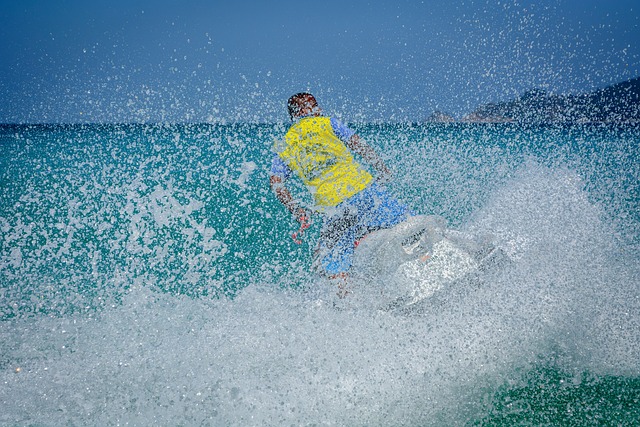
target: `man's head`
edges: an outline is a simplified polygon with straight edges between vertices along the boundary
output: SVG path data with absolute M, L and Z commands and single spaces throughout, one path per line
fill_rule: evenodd
M 296 118 L 309 115 L 316 116 L 320 115 L 321 110 L 314 96 L 309 93 L 303 93 L 298 93 L 290 97 L 287 103 L 288 110 L 291 120 L 295 120 Z

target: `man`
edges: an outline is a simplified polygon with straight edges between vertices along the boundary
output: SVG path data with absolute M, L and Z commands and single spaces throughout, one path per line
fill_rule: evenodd
M 342 292 L 351 263 L 356 242 L 370 232 L 379 229 L 391 227 L 410 217 L 409 209 L 390 195 L 380 184 L 391 179 L 390 171 L 375 151 L 352 130 L 334 118 L 324 116 L 314 96 L 308 93 L 298 93 L 289 99 L 287 105 L 292 124 L 283 141 L 277 142 L 274 146 L 275 155 L 272 162 L 270 184 L 277 198 L 301 224 L 301 230 L 308 225 L 312 212 L 295 200 L 285 184 L 294 171 L 314 197 L 315 211 L 323 215 L 323 223 L 314 259 L 314 266 L 318 272 L 332 279 L 338 279 Z M 374 179 L 370 172 L 354 159 L 353 153 L 358 155 L 377 172 L 378 179 Z

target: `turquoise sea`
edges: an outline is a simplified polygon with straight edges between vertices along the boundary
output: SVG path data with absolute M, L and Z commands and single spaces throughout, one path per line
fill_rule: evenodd
M 298 228 L 267 188 L 272 142 L 284 136 L 286 124 L 82 125 L 5 125 L 0 127 L 0 426 L 114 425 L 237 426 L 315 425 L 322 426 L 640 426 L 640 126 L 623 125 L 356 124 L 352 126 L 379 151 L 396 173 L 390 189 L 417 212 L 444 216 L 454 228 L 491 235 L 514 262 L 482 279 L 481 285 L 418 315 L 401 315 L 357 305 L 336 306 L 323 296 L 333 294 L 328 285 L 308 271 L 319 221 L 303 235 L 303 243 L 296 246 L 290 235 Z

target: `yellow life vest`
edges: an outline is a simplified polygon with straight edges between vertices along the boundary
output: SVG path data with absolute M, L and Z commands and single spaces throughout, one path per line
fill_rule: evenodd
M 318 207 L 330 207 L 335 206 L 366 188 L 373 180 L 372 175 L 355 161 L 351 152 L 342 141 L 338 138 L 333 130 L 328 117 L 307 117 L 301 119 L 292 126 L 285 136 L 284 143 L 280 146 L 276 145 L 275 150 L 287 165 L 297 173 L 312 194 Z

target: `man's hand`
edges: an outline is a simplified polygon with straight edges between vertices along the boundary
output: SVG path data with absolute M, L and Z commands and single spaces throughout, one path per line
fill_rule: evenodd
M 300 244 L 303 243 L 299 238 L 305 230 L 311 226 L 311 220 L 312 212 L 311 210 L 300 206 L 285 186 L 282 178 L 276 175 L 272 175 L 270 178 L 270 185 L 277 198 L 289 211 L 300 224 L 300 229 L 291 235 L 295 243 Z
M 294 210 L 293 214 L 296 220 L 302 224 L 302 225 L 306 224 L 310 225 L 311 223 L 312 210 L 302 207 L 298 207 Z
M 300 227 L 297 231 L 292 234 L 293 241 L 297 244 L 301 244 L 303 240 L 299 239 L 299 238 L 305 230 L 311 226 L 311 211 L 307 209 L 302 207 L 298 207 L 293 211 L 294 216 L 299 223 L 300 221 Z

